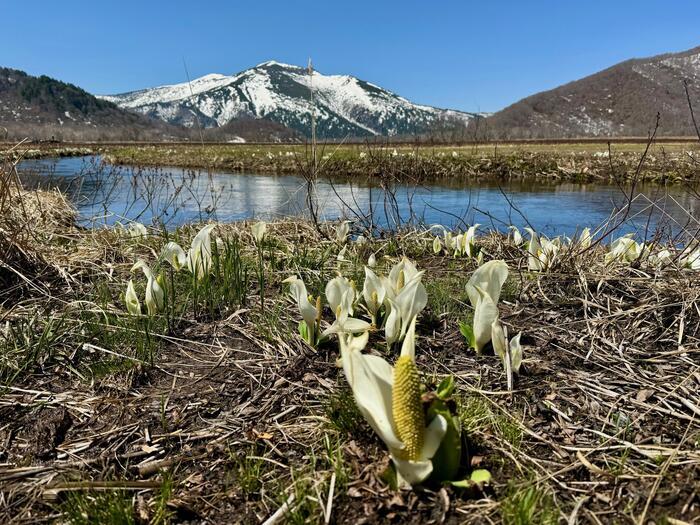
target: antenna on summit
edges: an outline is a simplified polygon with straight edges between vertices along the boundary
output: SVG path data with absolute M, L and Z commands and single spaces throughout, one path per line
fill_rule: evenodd
M 311 134 L 312 156 L 313 167 L 315 173 L 317 165 L 316 144 L 316 134 L 315 111 L 313 81 L 313 65 L 310 56 L 308 60 L 307 70 L 309 77 L 310 100 L 311 108 Z
M 184 56 L 183 57 L 183 64 L 188 83 L 190 94 L 190 99 L 192 104 L 194 104 L 194 95 L 191 83 L 190 77 L 187 66 Z M 200 141 L 203 146 L 204 144 L 202 128 L 197 112 L 193 108 L 192 112 L 194 115 L 196 120 L 199 133 L 200 137 Z

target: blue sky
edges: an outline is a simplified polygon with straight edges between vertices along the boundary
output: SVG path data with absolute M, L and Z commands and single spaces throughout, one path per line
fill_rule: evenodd
M 587 75 L 626 59 L 700 47 L 700 0 L 649 1 L 629 0 L 576 2 L 563 0 L 515 1 L 364 1 L 339 2 L 191 1 L 118 1 L 38 0 L 30 3 L 1 1 L 3 23 L 0 35 L 0 65 L 70 81 L 94 93 L 114 93 L 185 80 L 183 57 L 192 78 L 214 72 L 231 74 L 270 59 L 301 65 L 311 56 L 319 72 L 352 74 L 392 90 L 416 102 L 457 109 L 491 111 L 507 106 L 523 97 Z

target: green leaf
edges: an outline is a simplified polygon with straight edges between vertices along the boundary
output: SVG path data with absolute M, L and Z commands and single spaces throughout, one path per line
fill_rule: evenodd
M 431 481 L 439 483 L 452 480 L 456 476 L 460 466 L 462 454 L 462 448 L 461 425 L 459 418 L 451 414 L 449 407 L 442 399 L 434 399 L 428 410 L 428 419 L 431 420 L 438 415 L 444 417 L 447 423 L 447 430 L 439 447 L 436 453 L 432 458 L 433 468 L 430 478 Z
M 452 485 L 459 488 L 471 489 L 485 485 L 489 484 L 492 478 L 492 477 L 489 471 L 485 469 L 475 469 L 471 474 L 469 479 L 465 479 L 457 481 L 451 482 L 451 486 Z
M 437 397 L 443 400 L 446 400 L 450 398 L 454 392 L 455 386 L 454 377 L 451 375 L 442 380 L 438 386 L 436 392 Z
M 464 336 L 467 342 L 471 348 L 476 348 L 475 338 L 473 330 L 473 327 L 469 324 L 460 321 L 459 326 L 461 334 Z
M 470 480 L 475 483 L 482 484 L 490 484 L 492 477 L 489 471 L 485 469 L 476 469 L 471 473 Z
M 309 340 L 309 328 L 305 321 L 304 322 L 303 320 L 299 322 L 298 327 L 298 331 L 300 335 L 305 341 L 310 343 L 311 344 Z

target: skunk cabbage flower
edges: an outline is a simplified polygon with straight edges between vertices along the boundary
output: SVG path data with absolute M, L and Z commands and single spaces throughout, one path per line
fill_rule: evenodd
M 454 252 L 453 256 L 456 257 L 460 256 L 464 253 L 465 249 L 465 234 L 457 234 L 452 240 Z
M 146 227 L 142 223 L 138 222 L 132 222 L 127 229 L 127 232 L 131 238 L 144 238 L 148 236 L 148 231 Z
M 339 252 L 337 256 L 336 255 L 336 260 L 340 262 L 349 260 L 345 257 L 347 250 L 347 245 L 345 245 Z
M 510 226 L 509 227 L 509 236 L 511 236 L 513 242 L 516 246 L 520 246 L 523 242 L 523 238 L 519 230 L 516 226 L 512 225 Z
M 386 291 L 379 277 L 369 268 L 365 266 L 365 278 L 362 293 L 366 307 L 372 319 L 372 324 L 376 326 L 377 314 L 378 312 L 384 302 L 386 294 Z
M 470 343 L 477 353 L 480 354 L 485 346 L 491 339 L 492 333 L 491 326 L 498 317 L 499 314 L 497 304 L 486 291 L 479 286 L 475 286 L 474 289 L 478 295 L 474 313 L 472 329 L 472 339 Z
M 497 318 L 492 322 L 492 344 L 495 354 L 499 356 L 503 362 L 507 377 L 508 389 L 512 391 L 513 381 L 513 374 L 518 375 L 522 361 L 523 351 L 520 343 L 521 333 L 519 333 L 512 339 L 508 343 L 507 331 L 501 324 Z
M 638 243 L 632 238 L 634 234 L 628 234 L 617 239 L 611 243 L 610 250 L 605 257 L 605 262 L 608 263 L 615 261 L 623 262 L 632 262 L 640 258 L 644 252 L 645 246 L 643 243 Z
M 442 244 L 439 238 L 439 237 L 436 236 L 433 241 L 433 251 L 435 254 L 439 254 L 441 252 L 442 248 Z
M 561 247 L 561 239 L 557 237 L 557 238 L 550 240 L 545 237 L 540 238 L 541 249 L 538 255 L 538 257 L 541 263 L 541 268 L 544 270 L 551 267 L 559 252 Z
M 425 307 L 428 299 L 426 290 L 419 278 L 413 278 L 400 292 L 395 298 L 394 302 L 399 308 L 401 319 L 401 326 L 400 337 L 404 337 L 410 324 L 415 320 L 417 316 Z
M 188 254 L 187 264 L 190 272 L 200 278 L 209 273 L 212 263 L 211 232 L 217 225 L 211 224 L 204 227 L 197 233 L 192 242 Z
M 476 237 L 476 230 L 481 224 L 475 224 L 470 226 L 467 231 L 464 235 L 463 240 L 463 248 L 462 252 L 469 257 L 473 257 L 475 249 L 474 240 Z
M 372 428 L 387 446 L 401 484 L 416 485 L 426 480 L 433 470 L 432 458 L 438 450 L 447 430 L 447 420 L 441 415 L 437 415 L 427 424 L 422 404 L 420 378 L 414 357 L 415 349 L 415 321 L 408 330 L 399 358 L 394 367 L 378 356 L 364 354 L 348 347 L 355 341 L 341 337 L 341 351 L 344 373 L 351 387 L 357 407 Z
M 648 260 L 650 264 L 658 268 L 660 268 L 671 265 L 673 262 L 673 256 L 669 250 L 663 249 L 657 253 L 649 256 Z
M 147 279 L 145 302 L 147 307 L 148 315 L 153 316 L 164 307 L 164 291 L 150 268 L 143 260 L 138 260 L 134 265 L 131 270 L 133 272 L 139 269 L 142 270 Z
M 542 249 L 539 238 L 536 232 L 530 228 L 525 227 L 525 230 L 529 233 L 530 237 L 527 250 L 528 252 L 528 269 L 532 271 L 539 271 L 543 270 L 543 264 L 539 257 L 539 255 Z
M 421 279 L 423 272 L 419 272 L 413 263 L 404 257 L 399 262 L 392 267 L 388 276 L 382 278 L 388 297 L 395 298 L 404 286 L 406 286 L 412 279 Z
M 498 310 L 497 306 L 502 287 L 508 276 L 508 268 L 505 262 L 501 260 L 494 260 L 484 264 L 475 271 L 466 285 L 466 290 L 474 310 L 472 327 L 462 326 L 462 330 L 470 345 L 479 355 L 487 343 L 491 341 L 492 333 L 491 325 L 498 317 Z
M 581 248 L 586 249 L 590 247 L 592 242 L 591 231 L 589 227 L 583 229 L 578 239 L 578 243 Z
M 348 234 L 349 236 L 350 226 L 349 221 L 342 221 L 336 228 L 336 239 L 339 244 L 345 244 L 347 240 Z
M 187 255 L 181 247 L 176 243 L 171 241 L 164 246 L 161 252 L 161 257 L 172 265 L 175 270 L 178 271 L 187 265 L 188 260 Z
M 388 276 L 379 279 L 385 293 L 384 303 L 387 307 L 387 318 L 385 322 L 386 339 L 389 346 L 394 342 L 403 338 L 411 322 L 427 304 L 427 293 L 421 281 L 424 271 L 418 271 L 413 263 L 404 257 L 391 270 Z
M 508 348 L 509 348 L 511 363 L 511 368 L 514 374 L 518 375 L 522 361 L 523 357 L 523 352 L 522 347 L 520 341 L 522 333 L 520 331 L 515 337 L 510 340 Z
M 389 347 L 400 338 L 401 323 L 401 314 L 398 305 L 391 299 L 387 297 L 386 299 L 388 314 L 384 323 L 385 339 L 388 347 Z
M 350 290 L 345 292 L 336 313 L 336 319 L 334 323 L 322 333 L 323 337 L 332 334 L 348 334 L 362 333 L 368 331 L 371 327 L 370 323 L 361 319 L 350 317 L 352 300 L 350 294 L 352 291 L 354 297 L 354 291 Z
M 691 252 L 687 247 L 681 254 L 680 265 L 683 267 L 693 270 L 700 270 L 700 248 L 696 249 L 697 250 Z
M 251 231 L 256 243 L 260 244 L 263 240 L 267 230 L 267 224 L 261 221 L 256 223 L 251 226 Z
M 454 248 L 455 241 L 452 233 L 446 230 L 445 231 L 444 235 L 445 241 L 445 247 L 447 251 L 448 251 Z
M 347 312 L 351 315 L 353 314 L 353 307 L 355 295 L 355 291 L 350 281 L 344 277 L 339 276 L 330 280 L 327 284 L 325 290 L 326 299 L 337 318 L 339 307 L 340 309 L 342 300 L 343 305 Z
M 501 360 L 505 360 L 507 356 L 507 338 L 505 330 L 498 319 L 496 317 L 491 326 L 492 332 L 491 339 L 494 352 Z
M 129 280 L 126 291 L 125 296 L 125 301 L 128 313 L 135 316 L 141 316 L 141 305 L 135 290 L 134 285 L 132 280 Z
M 321 312 L 321 306 L 320 295 L 315 302 L 315 307 L 311 302 L 306 287 L 302 280 L 295 276 L 291 276 L 282 282 L 290 284 L 290 294 L 296 302 L 303 319 L 304 326 L 300 326 L 300 331 L 305 340 L 311 345 L 315 346 L 317 338 Z
M 494 260 L 486 263 L 479 267 L 472 275 L 465 287 L 471 303 L 475 308 L 480 296 L 475 287 L 479 287 L 489 295 L 493 302 L 497 304 L 499 300 L 502 287 L 508 276 L 508 267 L 504 260 Z

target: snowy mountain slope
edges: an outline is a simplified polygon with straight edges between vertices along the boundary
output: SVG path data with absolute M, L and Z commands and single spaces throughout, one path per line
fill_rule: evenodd
M 582 79 L 528 97 L 496 113 L 487 119 L 483 127 L 495 138 L 545 138 L 599 136 L 645 136 L 654 128 L 657 112 L 660 116 L 659 135 L 695 135 L 684 87 L 686 81 L 696 108 L 700 105 L 700 47 L 683 52 L 625 61 Z
M 270 61 L 232 76 L 213 74 L 186 83 L 164 86 L 121 94 L 100 97 L 124 108 L 173 123 L 191 127 L 197 125 L 197 119 L 203 127 L 218 127 L 240 118 L 263 118 L 286 126 L 308 136 L 310 132 L 312 108 L 310 101 L 310 85 L 313 86 L 318 137 L 330 139 L 348 137 L 389 136 L 426 133 L 438 126 L 466 126 L 474 114 L 414 104 L 395 94 L 371 83 L 346 75 L 323 75 L 315 71 L 311 79 L 305 69 L 301 67 Z

